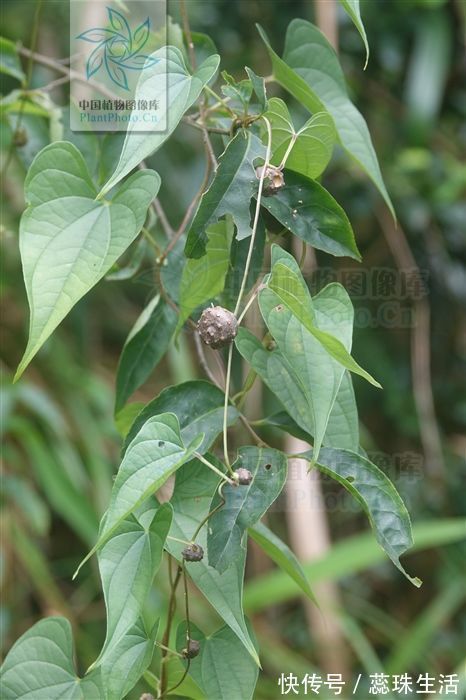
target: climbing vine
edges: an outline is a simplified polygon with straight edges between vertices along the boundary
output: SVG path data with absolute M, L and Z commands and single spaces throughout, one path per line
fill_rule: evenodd
M 35 156 L 24 183 L 27 208 L 21 218 L 19 243 L 30 313 L 29 339 L 15 377 L 18 381 L 42 346 L 74 305 L 98 283 L 130 277 L 149 256 L 156 270 L 153 292 L 122 349 L 115 382 L 115 419 L 123 437 L 122 456 L 96 543 L 75 572 L 96 555 L 107 613 L 106 637 L 98 657 L 81 679 L 74 668 L 71 624 L 63 617 L 45 617 L 15 643 L 2 667 L 3 698 L 71 698 L 120 700 L 142 679 L 153 697 L 164 698 L 171 694 L 209 698 L 252 698 L 259 670 L 260 652 L 242 606 L 243 577 L 249 537 L 312 598 L 310 585 L 290 548 L 260 521 L 284 489 L 288 454 L 265 443 L 260 425 L 271 424 L 312 444 L 300 457 L 344 486 L 361 504 L 378 541 L 398 569 L 407 576 L 399 557 L 412 545 L 409 515 L 393 484 L 361 449 L 352 374 L 358 374 L 380 392 L 380 384 L 351 354 L 354 312 L 345 287 L 332 282 L 313 297 L 289 243 L 294 238 L 327 254 L 361 259 L 349 218 L 320 181 L 337 143 L 366 174 L 392 211 L 366 123 L 349 98 L 337 56 L 321 32 L 309 22 L 297 18 L 288 26 L 282 58 L 274 51 L 262 27 L 257 27 L 271 62 L 272 74 L 264 79 L 247 66 L 241 80 L 219 71 L 220 56 L 203 54 L 213 41 L 191 31 L 183 3 L 184 45 L 156 49 L 139 80 L 136 99 L 160 99 L 169 117 L 167 131 L 140 133 L 131 121 L 116 158 L 104 157 L 115 141 L 103 141 L 103 164 L 98 173 L 90 171 L 84 150 L 71 140 L 53 141 Z M 167 140 L 181 121 L 195 129 L 205 146 L 205 176 L 178 229 L 173 229 L 158 198 L 161 176 L 145 163 Z M 129 402 L 132 395 L 146 380 L 181 333 L 192 334 L 205 378 L 169 386 L 145 406 Z M 259 380 L 271 390 L 283 410 L 252 425 L 242 409 L 250 389 Z M 190 620 L 190 592 L 196 586 L 225 624 L 209 637 Z M 166 615 L 150 621 L 144 611 L 145 600 L 163 572 L 168 572 L 170 590 Z M 267 95 L 272 82 L 307 109 L 310 118 L 297 129 L 285 100 Z M 264 331 L 256 335 L 244 324 L 255 305 L 259 308 Z M 243 386 L 233 381 L 232 368 L 242 358 L 250 369 Z M 368 46 L 357 2 L 344 2 L 345 6 Z M 239 422 L 246 428 L 249 443 L 238 446 L 231 436 Z M 165 503 L 158 490 L 174 476 L 173 493 Z

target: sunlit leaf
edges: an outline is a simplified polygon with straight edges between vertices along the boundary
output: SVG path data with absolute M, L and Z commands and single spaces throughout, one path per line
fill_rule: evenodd
M 297 131 L 294 126 L 287 106 L 281 99 L 273 97 L 269 101 L 267 111 L 264 116 L 269 120 L 272 130 L 272 155 L 271 162 L 278 167 L 286 156 L 285 167 L 309 178 L 317 178 L 325 169 L 332 155 L 333 148 L 336 138 L 336 132 L 332 117 L 326 112 L 319 112 L 312 117 Z M 264 128 L 263 133 L 263 141 L 268 135 Z
M 136 89 L 135 100 L 157 100 L 158 106 L 157 112 L 158 118 L 157 131 L 138 132 L 138 123 L 130 121 L 118 164 L 115 170 L 103 187 L 100 196 L 106 193 L 143 160 L 155 151 L 167 140 L 178 124 L 186 110 L 197 100 L 204 86 L 216 72 L 219 62 L 219 57 L 215 55 L 208 58 L 192 75 L 188 72 L 181 51 L 174 47 L 170 46 L 157 50 L 150 57 L 157 61 L 154 65 L 142 71 Z
M 108 664 L 109 649 L 114 648 L 136 623 L 142 612 L 144 603 L 162 559 L 163 550 L 172 519 L 172 510 L 170 504 L 162 504 L 145 527 L 132 515 L 128 516 L 119 526 L 111 537 L 98 553 L 98 560 L 107 613 L 107 625 L 106 638 L 97 665 Z
M 305 20 L 295 19 L 289 24 L 286 35 L 284 53 L 282 59 L 274 52 L 264 31 L 258 26 L 259 32 L 266 46 L 273 65 L 274 78 L 278 82 L 312 113 L 328 111 L 334 121 L 341 145 L 363 168 L 377 187 L 392 213 L 393 206 L 384 184 L 368 128 L 363 117 L 348 97 L 344 76 L 335 51 L 319 29 Z
M 342 6 L 351 18 L 353 21 L 363 41 L 366 52 L 366 59 L 364 69 L 366 68 L 369 58 L 369 46 L 366 33 L 360 12 L 360 0 L 339 0 Z
M 37 623 L 19 638 L 8 654 L 1 668 L 2 682 L 2 700 L 62 700 L 66 698 L 70 700 L 105 700 L 99 670 L 94 671 L 80 679 L 76 674 L 73 661 L 73 642 L 70 622 L 63 617 L 47 617 Z
M 280 259 L 274 264 L 268 286 L 274 292 L 276 296 L 293 314 L 299 321 L 319 342 L 333 358 L 348 370 L 360 375 L 373 385 L 380 388 L 380 384 L 367 372 L 356 363 L 343 343 L 333 334 L 323 329 L 319 328 L 315 321 L 315 315 L 311 297 L 299 270 L 292 269 Z M 347 299 L 346 304 L 352 308 L 351 302 L 346 292 L 342 286 L 335 283 L 327 286 L 338 296 L 344 295 Z
M 181 430 L 181 435 L 185 443 L 188 443 L 201 432 L 205 436 L 203 442 L 197 450 L 202 453 L 209 449 L 218 434 L 222 431 L 223 421 L 224 393 L 219 388 L 204 380 L 192 380 L 164 389 L 157 397 L 147 404 L 137 416 L 126 438 L 124 446 L 124 451 L 147 420 L 151 417 L 168 411 L 174 413 L 178 418 Z M 235 407 L 229 406 L 227 417 L 227 425 L 231 425 L 238 419 L 238 413 Z
M 75 573 L 75 577 L 86 561 L 109 540 L 121 522 L 142 504 L 185 462 L 190 459 L 203 440 L 203 435 L 197 435 L 186 448 L 182 440 L 178 420 L 173 413 L 165 413 L 150 418 L 145 422 L 127 448 L 114 482 L 109 506 L 102 521 L 98 541 L 83 560 Z
M 111 201 L 95 200 L 96 192 L 83 158 L 75 146 L 67 142 L 56 142 L 42 150 L 31 165 L 25 182 L 26 196 L 29 206 L 22 216 L 20 227 L 20 249 L 27 295 L 31 312 L 28 344 L 16 374 L 17 379 L 46 340 L 75 304 L 101 279 L 137 236 L 144 222 L 148 206 L 158 191 L 161 179 L 154 171 L 135 173 L 120 189 Z
M 102 682 L 104 686 L 107 700 L 123 700 L 133 688 L 151 662 L 155 647 L 155 640 L 158 628 L 158 622 L 149 634 L 146 631 L 143 623 L 140 619 L 107 653 L 100 667 Z

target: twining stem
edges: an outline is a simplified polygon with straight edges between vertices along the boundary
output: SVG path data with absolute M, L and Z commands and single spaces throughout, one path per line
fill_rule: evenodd
M 240 308 L 244 293 L 252 257 L 258 224 L 264 183 L 266 173 L 270 163 L 272 136 L 271 126 L 269 120 L 263 116 L 262 118 L 265 122 L 268 134 L 268 140 L 264 165 L 261 169 L 255 212 L 249 248 L 241 284 L 234 312 L 236 317 Z M 226 373 L 224 406 L 223 419 L 223 447 L 224 457 L 227 468 L 232 472 L 228 454 L 228 424 L 227 417 L 230 387 L 233 349 L 232 343 L 228 350 L 227 369 Z
M 291 152 L 291 151 L 295 144 L 298 136 L 300 134 L 296 133 L 294 134 L 293 134 L 289 144 L 284 155 L 280 164 L 278 167 L 279 170 L 282 170 L 285 166 L 287 160 Z
M 195 452 L 194 455 L 196 458 L 207 466 L 215 473 L 219 476 L 226 482 L 230 484 L 237 483 L 233 480 L 228 477 L 219 469 L 199 453 Z M 229 469 L 230 473 L 233 474 L 233 471 L 230 466 Z
M 268 140 L 264 165 L 261 170 L 254 218 L 250 243 L 241 285 L 234 312 L 235 316 L 237 315 L 240 308 L 246 285 L 253 252 L 259 217 L 264 183 L 266 177 L 266 173 L 270 163 L 271 150 L 272 134 L 270 122 L 266 117 L 262 117 L 266 124 L 268 135 Z
M 191 66 L 194 71 L 196 67 L 196 59 L 193 40 L 190 27 L 189 18 L 186 6 L 186 0 L 180 0 L 180 8 L 181 16 L 182 20 L 183 30 L 185 34 L 189 53 Z
M 195 531 L 193 535 L 193 541 L 195 541 L 201 530 L 206 523 L 219 509 L 225 505 L 225 499 L 223 495 L 223 487 L 225 483 L 223 480 L 218 487 L 218 493 L 220 498 L 220 502 L 207 514 L 199 524 Z
M 168 680 L 165 661 L 167 654 L 166 650 L 169 646 L 170 632 L 176 608 L 176 590 L 182 574 L 182 566 L 178 565 L 177 573 L 174 580 L 172 580 L 171 571 L 171 557 L 169 560 L 169 571 L 171 590 L 168 608 L 167 621 L 162 641 L 162 657 L 160 679 L 160 685 L 161 697 L 166 693 Z
M 210 86 L 206 85 L 204 88 L 204 90 L 213 96 L 217 100 L 216 104 L 208 108 L 209 113 L 213 108 L 213 107 L 217 108 L 223 106 L 227 110 L 230 115 L 235 118 L 236 116 L 235 112 L 231 109 L 227 102 L 228 98 L 224 99 L 213 90 Z
M 247 312 L 252 304 L 255 300 L 261 288 L 261 286 L 262 282 L 259 282 L 251 294 L 250 298 L 244 308 L 237 320 L 238 324 L 239 325 L 240 325 Z

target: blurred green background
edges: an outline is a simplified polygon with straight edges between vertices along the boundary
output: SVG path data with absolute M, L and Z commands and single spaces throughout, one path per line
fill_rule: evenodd
M 372 185 L 340 152 L 336 152 L 323 183 L 348 212 L 364 260 L 361 266 L 318 253 L 319 268 L 309 281 L 317 289 L 331 279 L 340 279 L 348 288 L 356 309 L 354 354 L 384 385 L 383 393 L 355 379 L 364 446 L 394 481 L 410 510 L 418 547 L 406 560 L 407 569 L 425 581 L 418 591 L 379 553 L 363 515 L 333 483 L 323 482 L 334 549 L 307 566 L 311 582 L 337 581 L 343 610 L 339 615 L 350 673 L 463 673 L 466 656 L 466 589 L 464 527 L 458 519 L 465 514 L 466 398 L 466 79 L 464 59 L 465 4 L 463 0 L 367 0 L 360 4 L 372 52 L 367 70 L 363 72 L 364 50 L 358 33 L 342 9 L 338 13 L 340 57 L 353 98 L 367 120 L 399 222 L 396 229 Z M 73 622 L 80 668 L 84 668 L 96 657 L 104 637 L 104 609 L 95 562 L 72 584 L 71 573 L 95 539 L 100 516 L 107 504 L 118 459 L 120 439 L 113 419 L 114 381 L 119 354 L 128 333 L 151 294 L 155 280 L 149 255 L 137 275 L 126 281 L 104 281 L 75 307 L 16 386 L 10 381 L 26 343 L 28 313 L 18 251 L 18 221 L 24 207 L 23 179 L 33 155 L 50 141 L 62 117 L 66 135 L 66 120 L 67 84 L 46 93 L 45 114 L 22 117 L 28 143 L 11 149 L 13 155 L 3 182 L 1 306 L 2 330 L 2 385 L 1 580 L 3 591 L 0 618 L 2 651 L 41 616 L 59 611 Z M 256 629 L 264 666 L 255 696 L 261 700 L 279 697 L 277 678 L 283 670 L 300 676 L 320 669 L 319 637 L 307 623 L 297 589 L 282 576 L 274 574 L 254 552 L 248 567 L 246 610 Z M 259 20 L 280 52 L 287 23 L 295 17 L 314 19 L 313 0 L 189 0 L 191 28 L 211 35 L 222 57 L 222 67 L 240 79 L 245 64 L 261 75 L 270 74 L 270 65 L 253 23 Z M 149 161 L 162 174 L 161 200 L 173 224 L 180 221 L 203 176 L 203 149 L 199 133 L 182 124 L 167 145 Z M 169 384 L 200 376 L 190 334 L 186 333 L 135 398 L 146 402 Z M 40 15 L 37 52 L 59 59 L 67 56 L 68 3 L 46 1 Z M 35 4 L 32 0 L 5 0 L 1 34 L 29 46 Z M 2 163 L 9 153 L 16 114 L 1 112 Z M 193 620 L 209 630 L 219 626 L 213 611 L 198 597 Z M 155 610 L 165 605 L 167 585 L 160 574 L 149 605 Z M 32 87 L 45 86 L 58 75 L 42 66 L 34 65 Z M 287 538 L 285 513 L 275 510 L 268 523 L 280 535 Z M 96 166 L 101 140 L 94 136 L 86 155 Z M 19 88 L 17 80 L 4 76 L 2 95 Z M 177 2 L 168 2 L 173 22 L 180 20 Z M 262 416 L 271 412 L 271 398 L 265 392 Z M 269 431 L 268 438 L 279 447 L 284 437 Z M 306 116 L 290 102 L 297 124 Z M 270 86 L 268 95 L 281 94 L 277 86 Z M 138 698 L 144 684 L 129 697 Z

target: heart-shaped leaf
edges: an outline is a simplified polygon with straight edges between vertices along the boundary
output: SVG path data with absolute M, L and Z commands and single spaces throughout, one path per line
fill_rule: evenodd
M 106 700 L 98 668 L 81 679 L 77 676 L 73 662 L 73 642 L 70 622 L 63 617 L 48 617 L 38 622 L 19 638 L 8 654 L 1 668 L 1 688 L 3 700 L 90 700 Z
M 101 196 L 107 192 L 143 160 L 158 149 L 169 137 L 180 121 L 183 115 L 198 98 L 202 90 L 216 72 L 219 64 L 219 56 L 213 55 L 206 59 L 193 75 L 188 72 L 181 50 L 170 45 L 155 51 L 150 57 L 155 63 L 142 71 L 136 88 L 135 101 L 157 101 L 157 131 L 140 132 L 140 124 L 136 121 L 130 121 L 118 163 L 114 172 L 102 188 Z
M 282 412 L 265 419 L 261 423 L 278 427 L 304 440 L 312 442 L 315 431 L 312 408 L 310 387 L 300 381 L 290 364 L 279 349 L 267 350 L 251 332 L 244 328 L 240 328 L 235 342 L 237 349 L 288 411 Z M 337 447 L 343 447 L 357 451 L 359 443 L 358 416 L 351 379 L 348 373 L 344 373 L 342 381 L 331 410 L 322 444 Z
M 272 164 L 279 166 L 286 155 L 285 167 L 309 178 L 317 178 L 325 169 L 332 155 L 333 147 L 336 140 L 336 132 L 332 117 L 326 112 L 315 113 L 297 132 L 294 127 L 288 108 L 282 99 L 273 97 L 269 100 L 268 109 L 264 116 L 268 118 L 272 129 Z M 263 129 L 263 140 L 267 138 L 267 132 Z
M 274 52 L 264 31 L 258 27 L 272 62 L 274 78 L 291 94 L 312 113 L 327 111 L 333 118 L 340 142 L 345 149 L 363 168 L 375 184 L 393 215 L 394 211 L 382 177 L 367 125 L 363 117 L 348 97 L 344 76 L 334 49 L 319 29 L 305 20 L 295 19 L 290 24 L 287 29 L 283 59 Z
M 158 622 L 154 627 L 151 632 L 147 633 L 142 620 L 138 620 L 117 643 L 106 652 L 99 667 L 103 684 L 106 694 L 106 700 L 123 700 L 133 688 L 151 662 L 154 651 L 156 637 L 158 629 Z M 92 700 L 90 695 L 87 700 Z
M 172 413 L 165 413 L 150 418 L 145 422 L 127 448 L 114 482 L 109 507 L 102 520 L 98 541 L 81 563 L 74 575 L 75 577 L 85 562 L 110 539 L 122 521 L 142 504 L 185 462 L 189 460 L 192 455 L 198 448 L 204 439 L 204 435 L 197 435 L 186 448 L 181 438 L 178 418 Z
M 200 642 L 200 655 L 194 659 L 189 666 L 188 674 L 205 693 L 205 697 L 211 700 L 252 700 L 258 676 L 259 669 L 252 659 L 245 655 L 243 646 L 228 626 L 223 627 L 207 638 L 195 625 L 191 625 L 190 633 L 192 638 Z M 186 634 L 186 625 L 183 621 L 179 626 L 177 632 L 177 648 L 181 650 L 185 644 Z
M 319 328 L 315 321 L 315 314 L 310 294 L 294 259 L 282 251 L 280 253 L 281 259 L 277 259 L 272 269 L 272 273 L 268 282 L 269 289 L 273 291 L 278 299 L 286 306 L 299 321 L 319 342 L 325 349 L 327 353 L 348 370 L 360 375 L 375 386 L 380 388 L 380 384 L 352 358 L 344 344 L 333 334 Z M 327 285 L 340 296 L 346 295 L 352 313 L 352 305 L 346 292 L 340 284 Z M 259 295 L 262 296 L 265 290 Z M 288 260 L 283 260 L 284 256 Z
M 128 631 L 137 621 L 142 612 L 143 605 L 161 562 L 165 543 L 172 520 L 172 507 L 165 502 L 155 513 L 145 527 L 131 514 L 119 526 L 109 541 L 103 546 L 98 555 L 99 567 L 107 612 L 107 627 L 106 638 L 97 665 L 108 663 L 109 649 L 115 647 Z
M 198 451 L 202 453 L 209 449 L 218 434 L 222 431 L 223 425 L 224 393 L 219 388 L 204 380 L 192 380 L 164 389 L 160 394 L 143 408 L 137 416 L 127 435 L 124 445 L 124 451 L 147 420 L 153 416 L 169 411 L 175 414 L 179 421 L 183 442 L 188 443 L 196 436 L 203 432 L 204 436 L 204 442 L 199 446 Z M 227 416 L 227 423 L 230 427 L 238 418 L 238 411 L 230 405 Z
M 212 500 L 211 512 L 224 501 L 223 505 L 209 518 L 207 543 L 209 565 L 214 567 L 222 574 L 231 563 L 240 557 L 245 547 L 244 536 L 245 531 L 257 523 L 281 492 L 285 482 L 287 471 L 287 459 L 283 453 L 270 448 L 240 447 L 238 451 L 238 457 L 233 466 L 235 470 L 243 468 L 251 472 L 253 481 L 248 485 L 225 485 L 222 490 L 223 498 L 217 493 Z
M 34 159 L 26 178 L 25 191 L 29 206 L 22 216 L 20 227 L 20 249 L 27 295 L 31 313 L 28 344 L 15 376 L 16 380 L 46 340 L 71 309 L 108 271 L 140 232 L 150 203 L 158 191 L 160 179 L 156 172 L 150 171 L 136 173 L 120 189 L 111 201 L 95 200 L 96 192 L 82 155 L 75 146 L 67 142 L 56 142 L 45 148 Z

